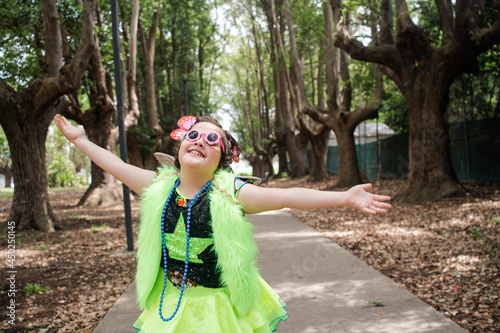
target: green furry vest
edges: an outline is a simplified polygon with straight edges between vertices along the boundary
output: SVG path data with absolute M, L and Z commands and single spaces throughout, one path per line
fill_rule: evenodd
M 240 315 L 245 315 L 251 308 L 259 296 L 259 274 L 255 264 L 256 255 L 258 250 L 252 235 L 252 225 L 248 222 L 234 196 L 234 175 L 226 171 L 218 171 L 215 176 L 214 186 L 210 192 L 210 210 L 212 218 L 212 223 L 214 246 L 218 259 L 217 267 L 221 273 L 221 284 L 228 289 L 230 299 Z M 161 240 L 161 227 L 160 223 L 162 211 L 166 200 L 178 177 L 174 168 L 163 166 L 152 185 L 145 189 L 142 196 L 141 222 L 138 240 L 137 268 L 136 281 L 138 302 L 141 309 L 148 309 L 161 291 L 163 286 L 163 270 L 160 265 L 162 247 Z

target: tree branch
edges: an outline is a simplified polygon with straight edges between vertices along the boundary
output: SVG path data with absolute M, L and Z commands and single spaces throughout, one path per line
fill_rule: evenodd
M 68 94 L 73 92 L 81 85 L 81 77 L 86 69 L 94 46 L 93 29 L 94 16 L 96 0 L 83 0 L 82 27 L 79 46 L 72 61 L 66 65 L 62 67 L 57 76 L 44 78 L 41 82 L 41 86 L 37 89 L 28 89 L 27 93 L 35 91 L 36 96 L 33 97 L 34 103 L 34 112 L 43 112 L 46 106 L 64 94 Z M 60 34 L 59 28 L 57 33 Z
M 393 70 L 385 66 L 381 66 L 381 69 L 383 73 L 399 87 L 402 89 L 402 83 L 400 79 Z
M 16 96 L 17 94 L 15 90 L 7 84 L 0 78 L 0 101 L 1 99 L 0 108 L 0 124 L 6 133 L 7 136 L 9 136 L 8 130 L 13 127 L 16 127 L 15 131 L 20 131 L 19 122 L 11 122 L 14 117 L 22 118 L 22 112 L 19 107 L 20 104 Z M 6 124 L 9 123 L 9 126 Z
M 354 111 L 349 114 L 349 123 L 352 129 L 353 131 L 357 125 L 364 121 L 368 119 L 375 118 L 374 116 L 379 109 L 381 105 L 381 101 L 374 101 L 369 103 L 368 103 L 363 107 Z
M 284 0 L 284 15 L 288 26 L 289 42 L 291 57 L 295 74 L 297 78 L 296 82 L 297 92 L 297 103 L 300 111 L 304 105 L 305 106 L 309 104 L 307 98 L 306 91 L 304 83 L 302 65 L 298 51 L 295 37 L 295 33 L 293 20 L 291 12 L 290 4 L 288 0 Z
M 397 16 L 396 24 L 397 38 L 396 44 L 400 54 L 400 56 L 408 62 L 413 63 L 416 61 L 423 61 L 431 56 L 432 52 L 431 41 L 426 31 L 414 24 L 410 17 L 406 3 L 404 0 L 396 0 Z
M 314 137 L 320 135 L 325 129 L 325 125 L 322 123 L 315 121 L 311 116 L 310 120 L 313 120 L 308 122 L 305 116 L 303 113 L 298 116 L 298 121 L 302 132 L 306 133 L 308 137 Z
M 304 111 L 304 113 L 308 115 L 315 121 L 319 123 L 325 124 L 328 128 L 333 128 L 333 122 L 330 115 L 328 113 L 322 112 L 313 108 L 309 108 Z
M 337 26 L 334 44 L 337 47 L 343 50 L 356 60 L 379 63 L 392 69 L 393 71 L 398 72 L 399 64 L 399 59 L 397 56 L 397 48 L 393 45 L 383 45 L 366 47 L 359 41 L 355 38 L 351 36 L 346 27 L 341 20 Z
M 334 51 L 333 42 L 333 21 L 333 7 L 328 3 L 324 3 L 325 29 L 325 39 L 324 43 L 325 47 L 326 68 L 327 94 L 327 104 L 335 109 L 338 109 L 337 98 L 338 80 L 335 74 L 335 53 L 339 53 Z
M 62 41 L 59 17 L 56 5 L 55 0 L 42 0 L 41 3 L 42 6 L 43 20 L 45 31 L 45 73 L 47 77 L 56 77 L 62 65 Z
M 478 47 L 479 53 L 483 53 L 485 51 L 489 49 L 494 45 L 500 43 L 500 9 L 498 14 L 497 19 L 491 27 L 480 29 L 477 34 L 473 35 L 472 39 L 476 42 Z
M 454 31 L 453 10 L 451 0 L 435 0 L 440 18 L 441 24 L 441 28 L 443 32 L 442 39 L 442 45 L 449 43 L 453 39 L 454 35 Z
M 380 29 L 380 40 L 381 44 L 394 44 L 393 29 L 393 9 L 391 0 L 382 0 L 380 7 L 380 11 L 382 16 L 381 20 Z

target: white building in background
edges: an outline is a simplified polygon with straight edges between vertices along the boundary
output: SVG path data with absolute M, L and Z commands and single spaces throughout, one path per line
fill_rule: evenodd
M 382 123 L 371 123 L 363 122 L 357 126 L 354 132 L 355 140 L 355 144 L 364 144 L 373 142 L 377 142 L 377 131 L 378 133 L 378 140 L 381 140 L 392 136 L 396 133 L 386 125 Z M 335 133 L 331 131 L 328 145 L 331 146 L 338 146 L 338 145 Z

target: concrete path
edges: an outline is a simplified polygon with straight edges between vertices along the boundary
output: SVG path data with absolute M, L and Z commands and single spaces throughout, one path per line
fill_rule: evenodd
M 329 332 L 423 333 L 440 332 L 466 333 L 467 332 L 391 280 L 301 222 L 284 210 L 248 216 L 250 220 L 255 226 L 255 239 L 261 251 L 258 262 L 263 277 L 278 293 L 286 304 L 290 318 L 278 325 L 278 332 L 301 333 Z M 96 329 L 94 333 L 136 332 L 132 325 L 140 314 L 135 301 L 135 284 L 132 284 L 111 309 Z M 372 304 L 384 304 L 379 307 Z

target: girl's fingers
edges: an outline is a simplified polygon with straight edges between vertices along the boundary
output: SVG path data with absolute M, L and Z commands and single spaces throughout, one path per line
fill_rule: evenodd
M 386 213 L 387 213 L 387 209 L 391 208 L 392 207 L 388 204 L 375 202 L 368 207 L 363 208 L 362 211 L 369 214 Z
M 364 183 L 366 184 L 361 184 L 362 189 L 366 190 L 370 190 L 372 188 L 372 184 L 370 183 Z
M 387 213 L 387 210 L 382 208 L 374 207 L 374 208 L 373 210 L 378 213 Z
M 391 200 L 391 197 L 390 196 L 376 195 L 375 194 L 374 199 L 377 201 L 387 201 Z
M 381 202 L 375 201 L 374 201 L 373 205 L 379 208 L 392 208 L 392 206 L 388 203 Z
M 373 210 L 367 207 L 366 207 L 362 209 L 362 211 L 368 214 L 375 214 L 377 213 Z

